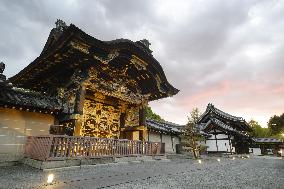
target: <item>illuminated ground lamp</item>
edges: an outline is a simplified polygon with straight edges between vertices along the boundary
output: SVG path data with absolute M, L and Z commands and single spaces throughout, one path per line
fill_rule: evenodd
M 245 157 L 250 158 L 250 156 L 248 155 Z
M 235 157 L 233 157 L 232 160 L 235 160 Z
M 198 160 L 198 163 L 201 164 L 203 162 L 200 160 Z
M 220 158 L 218 158 L 217 161 L 220 162 Z
M 281 150 L 279 150 L 278 153 L 282 155 L 283 151 Z
M 49 174 L 47 179 L 47 183 L 50 184 L 53 182 L 54 178 L 54 174 Z

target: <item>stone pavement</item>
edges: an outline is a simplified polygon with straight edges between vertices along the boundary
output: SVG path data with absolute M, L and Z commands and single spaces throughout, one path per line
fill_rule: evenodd
M 221 158 L 221 162 L 217 162 L 217 157 L 203 160 L 201 165 L 196 161 L 188 159 L 167 161 L 140 162 L 126 163 L 115 163 L 105 165 L 87 166 L 80 168 L 61 169 L 46 171 L 45 172 L 22 165 L 10 167 L 0 167 L 0 188 L 46 188 L 50 189 L 57 188 L 66 188 L 70 189 L 77 188 L 119 188 L 117 189 L 135 188 L 211 188 L 284 188 L 284 160 L 275 158 L 257 158 L 243 159 L 237 158 L 234 160 L 226 158 Z M 46 180 L 49 173 L 54 173 L 54 181 L 51 186 L 46 184 Z

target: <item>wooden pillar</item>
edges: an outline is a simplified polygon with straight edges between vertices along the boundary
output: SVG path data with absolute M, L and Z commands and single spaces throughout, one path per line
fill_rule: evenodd
M 77 91 L 75 104 L 74 113 L 77 114 L 81 114 L 82 116 L 83 112 L 83 109 L 85 97 L 86 91 L 86 86 L 83 84 L 80 88 L 80 89 L 81 90 Z
M 218 143 L 216 130 L 214 128 L 214 132 L 216 144 L 217 153 L 218 151 Z
M 230 134 L 228 135 L 229 141 L 230 154 L 232 154 L 232 148 L 231 139 L 231 135 Z
M 141 105 L 141 107 L 139 109 L 139 125 L 142 126 L 146 126 L 146 106 L 145 105 Z
M 76 100 L 75 105 L 74 112 L 76 115 L 76 119 L 74 121 L 75 123 L 74 136 L 82 136 L 82 125 L 84 120 L 82 119 L 83 117 L 83 110 L 85 97 L 86 91 L 86 87 L 83 83 L 76 95 Z
M 142 126 L 142 130 L 140 130 L 140 140 L 145 141 L 147 141 L 148 136 L 147 138 L 148 131 L 146 125 L 146 109 L 147 103 L 145 102 L 141 104 L 139 108 L 139 126 Z

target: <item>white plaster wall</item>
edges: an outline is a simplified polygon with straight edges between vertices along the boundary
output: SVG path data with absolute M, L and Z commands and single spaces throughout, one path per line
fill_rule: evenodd
M 30 112 L 17 110 L 4 108 L 0 108 L 0 162 L 3 161 L 3 157 L 9 157 L 13 156 L 20 157 L 23 153 L 24 145 L 26 141 L 26 136 L 39 135 L 45 135 L 49 133 L 49 129 L 50 125 L 54 123 L 54 119 L 52 115 Z
M 219 151 L 223 151 L 227 152 L 226 151 L 230 152 L 230 144 L 229 140 L 217 140 L 218 150 Z M 206 140 L 207 151 L 217 151 L 216 140 Z M 228 138 L 228 135 L 224 134 L 220 134 L 216 135 L 216 137 L 217 139 L 221 139 Z M 215 135 L 211 135 L 209 139 L 215 139 Z M 232 146 L 232 152 L 236 152 L 233 150 L 235 150 Z
M 180 139 L 176 136 L 166 135 L 167 134 L 162 134 L 162 142 L 165 143 L 165 150 L 167 153 L 171 153 L 176 152 L 176 144 L 179 144 L 180 143 Z M 154 142 L 161 142 L 160 133 L 152 132 L 148 132 L 149 136 L 149 141 Z M 172 139 L 173 137 L 173 141 Z
M 180 144 L 180 138 L 176 136 L 173 136 L 173 144 L 174 148 L 173 151 L 176 152 L 176 144 Z
M 161 142 L 160 133 L 152 132 L 148 132 L 149 137 L 149 141 L 154 142 Z
M 228 135 L 224 134 L 219 134 L 215 136 L 217 137 L 215 138 L 219 139 L 228 138 Z
M 251 148 L 253 152 L 253 155 L 261 155 L 261 149 L 259 148 Z
M 171 153 L 176 151 L 174 150 L 175 148 L 173 145 L 171 137 L 171 135 L 167 135 L 163 134 L 162 137 L 162 142 L 165 143 L 165 150 L 166 152 L 170 152 Z
M 210 151 L 208 152 L 213 151 L 217 151 L 216 142 L 215 140 L 206 140 L 207 151 Z
M 218 147 L 218 151 L 226 151 L 230 152 L 229 141 L 230 140 L 217 140 Z

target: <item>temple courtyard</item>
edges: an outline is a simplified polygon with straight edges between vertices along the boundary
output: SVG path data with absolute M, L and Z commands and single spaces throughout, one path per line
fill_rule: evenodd
M 178 159 L 142 162 L 124 162 L 71 168 L 47 170 L 43 171 L 24 165 L 11 166 L 7 167 L 1 167 L 0 172 L 0 188 L 55 188 L 121 188 L 119 189 L 133 188 L 211 188 L 283 188 L 284 184 L 284 168 L 283 159 L 275 157 L 261 156 L 263 157 L 251 157 L 246 159 L 238 158 L 225 158 L 211 157 L 203 159 L 201 163 L 191 159 Z M 54 179 L 51 184 L 47 184 L 47 179 L 50 174 L 54 174 Z

